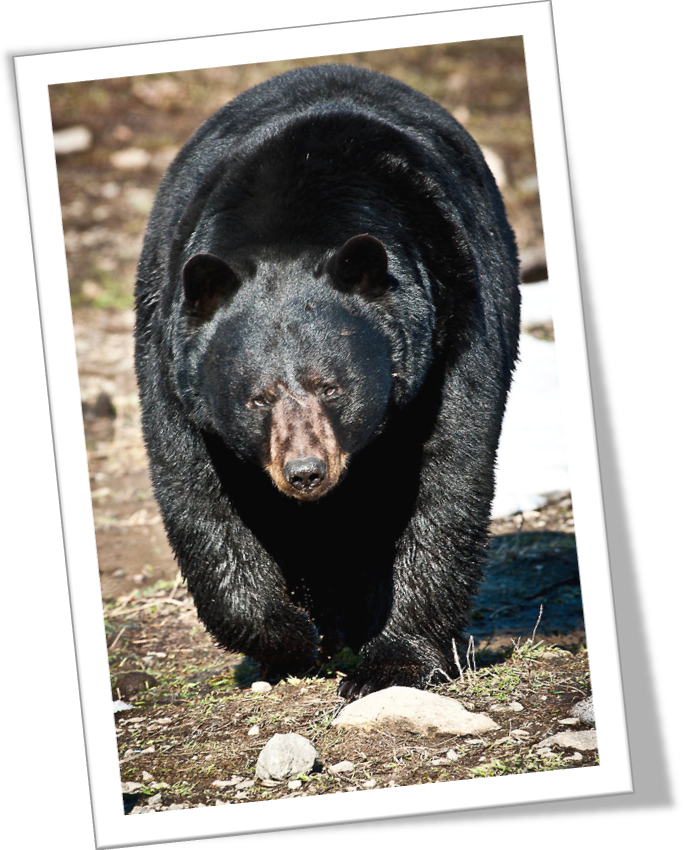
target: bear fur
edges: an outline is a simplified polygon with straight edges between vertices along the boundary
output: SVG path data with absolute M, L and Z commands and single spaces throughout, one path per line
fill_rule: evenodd
M 152 482 L 171 545 L 204 624 L 221 645 L 257 660 L 270 678 L 313 671 L 344 646 L 361 655 L 358 668 L 341 682 L 339 693 L 348 700 L 392 685 L 423 687 L 434 677 L 453 670 L 453 642 L 462 640 L 487 541 L 497 445 L 519 338 L 518 253 L 498 189 L 474 140 L 448 113 L 430 99 L 390 77 L 349 66 L 325 65 L 287 72 L 241 94 L 209 118 L 178 154 L 162 181 L 146 231 L 136 287 L 136 366 Z

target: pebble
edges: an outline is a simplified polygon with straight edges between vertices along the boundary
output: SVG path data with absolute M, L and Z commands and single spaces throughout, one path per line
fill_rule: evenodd
M 353 771 L 354 767 L 353 763 L 347 760 L 341 762 L 334 765 L 328 767 L 328 771 L 334 774 Z
M 140 148 L 130 147 L 114 153 L 110 156 L 110 162 L 115 168 L 125 170 L 141 170 L 147 167 L 152 158 L 150 153 Z
M 297 790 L 302 787 L 302 781 L 297 779 L 298 780 L 293 780 L 289 782 L 288 783 L 288 789 L 293 790 Z
M 566 731 L 558 733 L 543 740 L 536 747 L 546 749 L 551 746 L 555 746 L 563 748 L 572 748 L 583 751 L 597 750 L 597 738 L 595 730 L 589 730 L 585 731 Z
M 92 141 L 92 133 L 86 126 L 75 126 L 54 132 L 54 146 L 56 155 L 64 155 L 87 150 L 91 147 Z
M 265 681 L 258 681 L 251 684 L 251 689 L 254 693 L 261 694 L 268 693 L 273 689 L 271 684 Z
M 256 776 L 261 779 L 285 779 L 310 772 L 318 756 L 316 749 L 307 739 L 295 732 L 285 734 L 277 734 L 269 740 L 259 755 L 256 766 Z
M 258 725 L 254 725 L 247 732 L 248 736 L 256 736 L 260 733 L 260 729 Z
M 581 722 L 587 725 L 595 726 L 595 718 L 593 702 L 593 697 L 591 696 L 575 704 L 571 709 L 570 714 Z

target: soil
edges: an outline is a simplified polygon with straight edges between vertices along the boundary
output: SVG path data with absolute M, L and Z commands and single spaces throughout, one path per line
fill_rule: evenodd
M 125 811 L 136 812 L 447 781 L 502 774 L 574 768 L 598 763 L 596 752 L 559 751 L 540 755 L 535 745 L 549 734 L 564 730 L 570 707 L 591 693 L 570 494 L 559 494 L 541 509 L 494 521 L 485 581 L 471 613 L 471 652 L 461 654 L 463 676 L 434 690 L 461 699 L 470 710 L 487 712 L 502 726 L 499 731 L 468 739 L 341 731 L 329 725 L 343 704 L 336 696 L 337 679 L 357 661 L 348 653 L 310 679 L 281 681 L 267 694 L 254 694 L 249 685 L 260 677 L 256 665 L 218 648 L 199 622 L 166 539 L 148 478 L 132 359 L 132 286 L 145 223 L 160 176 L 174 154 L 205 117 L 242 89 L 294 64 L 277 63 L 53 86 L 50 95 L 55 129 L 81 124 L 91 129 L 94 144 L 86 151 L 57 158 L 80 379 L 113 699 L 122 699 L 129 707 L 115 713 Z M 503 162 L 505 203 L 521 249 L 538 256 L 542 237 L 521 38 L 340 57 L 391 73 L 442 101 Z M 257 754 L 274 733 L 296 731 L 313 741 L 320 759 L 311 775 L 270 785 L 254 779 Z M 137 165 L 122 165 L 115 155 L 137 150 Z M 350 760 L 354 769 L 336 774 L 329 767 Z M 535 332 L 552 339 L 552 326 Z

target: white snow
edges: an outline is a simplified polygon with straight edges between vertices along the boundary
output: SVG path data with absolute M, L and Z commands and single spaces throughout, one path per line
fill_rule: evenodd
M 559 382 L 554 342 L 542 341 L 523 332 L 520 341 L 520 358 L 516 369 L 504 419 L 497 463 L 496 490 L 492 510 L 492 517 L 502 517 L 521 511 L 535 509 L 544 503 L 550 494 L 570 490 L 564 435 Z M 551 320 L 549 284 L 544 283 L 522 285 L 522 325 Z

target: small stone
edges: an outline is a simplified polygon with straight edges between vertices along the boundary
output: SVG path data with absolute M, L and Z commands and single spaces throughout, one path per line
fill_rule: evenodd
M 256 766 L 256 776 L 261 779 L 285 779 L 308 773 L 313 767 L 318 755 L 314 746 L 304 737 L 296 733 L 277 734 L 270 739 L 259 755 Z
M 571 718 L 566 718 L 556 721 L 560 724 L 571 726 L 577 726 L 580 722 L 578 718 L 573 717 Z
M 150 807 L 151 806 L 158 804 L 161 800 L 161 796 L 162 797 L 161 793 L 157 793 L 148 799 L 147 803 Z
M 138 782 L 122 782 L 122 793 L 134 793 L 142 787 L 142 783 Z
M 369 779 L 362 784 L 366 788 L 372 788 L 376 786 L 377 782 L 375 779 Z
M 528 731 L 521 729 L 515 729 L 510 732 L 511 737 L 522 740 L 530 737 L 530 733 Z
M 593 697 L 591 696 L 575 704 L 571 709 L 570 714 L 584 724 L 594 726 L 595 724 L 595 718 L 593 702 Z
M 255 785 L 255 780 L 244 780 L 240 782 L 235 785 L 236 790 L 242 790 L 250 788 Z
M 547 748 L 551 746 L 556 746 L 562 748 L 571 748 L 582 751 L 597 750 L 597 736 L 594 730 L 586 731 L 567 731 L 558 733 L 545 739 L 536 746 Z
M 510 702 L 509 707 L 512 711 L 516 712 L 523 711 L 524 709 L 523 705 L 522 705 L 518 702 Z
M 456 761 L 459 757 L 457 753 L 452 749 L 450 749 L 446 754 L 446 758 L 452 761 Z
M 581 753 L 577 752 L 570 756 L 568 756 L 564 759 L 567 761 L 582 761 L 583 757 Z
M 254 725 L 247 732 L 248 736 L 256 736 L 259 734 L 260 730 L 258 725 Z
M 219 787 L 219 788 L 230 787 L 238 785 L 240 782 L 244 781 L 243 777 L 233 776 L 232 780 L 216 780 L 212 782 L 212 786 Z
M 141 170 L 147 167 L 152 158 L 150 153 L 140 148 L 130 147 L 112 154 L 110 158 L 110 162 L 115 168 L 125 170 Z
M 149 772 L 145 771 L 143 771 L 142 776 L 143 781 L 145 782 L 149 782 L 153 781 L 153 777 Z
M 302 781 L 297 779 L 298 780 L 293 780 L 289 782 L 288 783 L 287 787 L 291 790 L 297 790 L 302 787 Z
M 341 762 L 334 765 L 328 767 L 328 771 L 334 774 L 353 771 L 355 765 L 351 762 L 346 760 Z
M 58 156 L 88 150 L 92 143 L 92 133 L 86 126 L 75 126 L 57 131 L 53 134 L 55 152 Z
M 128 699 L 137 694 L 145 691 L 158 685 L 158 681 L 148 673 L 141 671 L 131 671 L 118 677 L 115 684 L 115 688 L 118 694 L 124 699 Z M 105 403 L 98 395 L 98 399 L 94 407 L 99 411 L 103 411 Z M 108 413 L 106 415 L 110 416 L 112 414 Z
M 268 693 L 273 689 L 271 684 L 265 681 L 258 681 L 251 684 L 251 689 L 254 693 L 261 694 Z
M 149 213 L 153 205 L 154 199 L 154 193 L 149 189 L 142 187 L 128 187 L 125 192 L 125 199 L 129 207 L 134 211 L 145 215 Z

